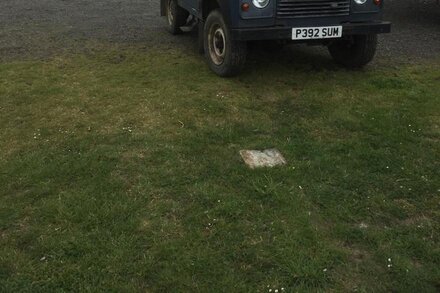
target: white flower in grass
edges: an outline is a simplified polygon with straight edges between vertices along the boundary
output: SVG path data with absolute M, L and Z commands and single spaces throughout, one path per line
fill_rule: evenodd
M 359 228 L 361 229 L 365 229 L 368 228 L 368 225 L 362 222 L 362 223 L 359 224 Z

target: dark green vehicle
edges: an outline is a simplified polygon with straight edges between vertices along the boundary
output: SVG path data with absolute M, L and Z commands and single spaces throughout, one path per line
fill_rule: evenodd
M 168 28 L 172 34 L 182 33 L 181 27 L 188 25 L 188 22 L 198 23 L 199 31 L 199 46 L 204 53 L 211 69 L 220 76 L 232 76 L 238 74 L 245 64 L 247 51 L 247 42 L 259 40 L 286 42 L 318 43 L 327 46 L 331 55 L 337 63 L 349 68 L 361 68 L 370 62 L 375 55 L 377 44 L 377 35 L 381 33 L 389 33 L 391 29 L 391 23 L 382 21 L 383 0 L 161 0 L 161 14 L 167 18 Z

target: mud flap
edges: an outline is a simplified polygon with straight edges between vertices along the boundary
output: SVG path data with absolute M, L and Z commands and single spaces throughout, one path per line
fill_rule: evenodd
M 201 20 L 199 20 L 197 26 L 198 24 L 198 50 L 199 54 L 204 54 L 204 28 L 205 22 Z
M 161 0 L 160 5 L 160 15 L 162 16 L 166 16 L 166 11 L 167 1 L 165 0 Z

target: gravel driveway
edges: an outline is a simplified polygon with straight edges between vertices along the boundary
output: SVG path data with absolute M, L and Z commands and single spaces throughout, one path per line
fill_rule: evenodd
M 42 58 L 50 56 L 57 52 L 82 50 L 94 42 L 109 42 L 128 46 L 139 45 L 148 48 L 154 46 L 179 47 L 185 50 L 196 52 L 196 33 L 175 37 L 170 36 L 165 30 L 165 21 L 159 17 L 159 0 L 1 0 L 0 5 L 0 59 L 6 60 L 28 58 Z M 401 62 L 426 60 L 433 57 L 440 58 L 440 7 L 435 0 L 387 0 L 386 5 L 386 19 L 393 21 L 394 25 L 392 34 L 382 36 L 379 52 L 380 57 Z

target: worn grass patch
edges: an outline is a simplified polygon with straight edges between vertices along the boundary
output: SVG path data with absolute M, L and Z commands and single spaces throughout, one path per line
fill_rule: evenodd
M 440 286 L 440 182 L 438 173 L 440 158 L 440 79 L 439 64 L 351 72 L 336 68 L 328 60 L 252 59 L 246 73 L 235 79 L 221 79 L 211 74 L 199 56 L 188 56 L 172 50 L 143 52 L 108 48 L 95 54 L 59 57 L 50 61 L 0 63 L 0 291 L 104 290 L 121 291 L 266 291 L 270 288 L 289 291 L 437 291 Z M 250 170 L 241 162 L 239 149 L 264 149 L 279 148 L 289 164 L 272 169 Z

